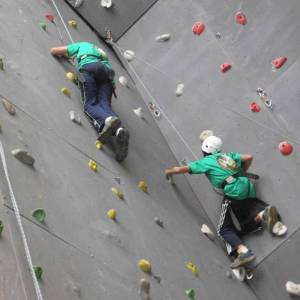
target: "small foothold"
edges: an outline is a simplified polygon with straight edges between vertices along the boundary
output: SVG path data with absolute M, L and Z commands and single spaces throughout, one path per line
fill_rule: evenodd
M 2 232 L 4 228 L 4 225 L 2 221 L 0 219 L 0 237 L 2 234 Z
M 206 224 L 203 224 L 201 227 L 201 232 L 207 236 L 210 240 L 214 241 L 215 237 L 214 233 L 211 230 Z
M 226 72 L 231 69 L 232 65 L 231 67 L 231 64 L 230 64 L 226 62 L 222 64 L 221 63 L 220 68 L 223 73 Z
M 78 8 L 83 4 L 84 0 L 75 0 L 74 4 L 73 4 L 75 8 Z
M 287 281 L 286 284 L 286 290 L 289 294 L 297 296 L 300 296 L 300 284 L 297 284 L 291 281 Z
M 4 71 L 4 62 L 3 58 L 0 58 L 0 70 Z
M 195 293 L 194 289 L 186 289 L 185 292 L 188 298 L 192 300 L 195 300 Z
M 51 14 L 46 14 L 45 16 L 49 21 L 53 23 L 54 21 L 54 16 Z
M 111 209 L 107 211 L 107 215 L 110 219 L 115 220 L 117 216 L 117 211 L 115 209 Z
M 205 130 L 203 131 L 202 131 L 199 137 L 200 141 L 203 142 L 207 137 L 215 135 L 214 134 L 212 130 Z
M 182 95 L 183 93 L 184 88 L 184 84 L 182 83 L 181 83 L 177 85 L 176 91 L 176 95 L 177 97 Z
M 155 40 L 159 42 L 164 42 L 170 40 L 171 36 L 171 34 L 169 33 L 165 33 L 167 34 L 163 34 L 161 35 L 156 37 Z
M 232 279 L 232 272 L 228 271 L 227 271 L 225 275 L 226 275 L 227 278 Z
M 0 99 L 2 99 L 2 103 L 7 112 L 11 115 L 15 115 L 16 114 L 16 110 L 14 105 L 9 101 L 3 98 Z
M 276 236 L 282 236 L 286 234 L 288 229 L 287 226 L 282 223 L 283 222 L 277 221 L 274 225 L 272 231 L 272 233 Z
M 146 279 L 142 278 L 140 281 L 140 285 L 139 294 L 142 300 L 150 300 L 150 286 L 151 288 L 150 282 Z
M 282 57 L 279 57 L 275 59 L 272 61 L 272 65 L 277 69 L 281 68 L 281 67 L 287 60 L 288 59 L 284 56 L 280 56 Z
M 45 32 L 47 27 L 46 24 L 47 23 L 41 22 L 40 22 L 40 26 L 42 30 L 43 29 Z
M 97 163 L 93 160 L 89 160 L 88 166 L 91 167 L 89 168 L 96 172 L 97 170 Z
M 12 155 L 18 159 L 20 161 L 25 164 L 30 165 L 28 166 L 33 166 L 35 161 L 35 160 L 27 151 L 20 149 L 15 149 L 11 151 Z
M 174 178 L 173 180 L 173 175 L 168 175 L 166 174 L 165 176 L 167 180 L 171 185 L 175 185 Z
M 119 199 L 124 200 L 124 195 L 122 191 L 115 187 L 112 187 L 111 189 L 112 193 L 116 195 Z
M 215 35 L 217 39 L 220 39 L 221 37 L 221 33 L 219 32 L 218 31 Z
M 138 266 L 143 272 L 147 273 L 151 273 L 151 268 L 152 270 L 151 264 L 148 260 L 142 259 L 138 261 Z
M 119 177 L 114 177 L 114 179 L 120 186 L 121 182 L 121 178 Z
M 147 182 L 141 181 L 138 183 L 138 188 L 142 190 L 144 193 L 148 193 L 148 185 L 145 183 Z
M 286 141 L 284 141 L 280 143 L 278 147 L 280 152 L 284 155 L 290 155 L 292 153 L 293 149 L 293 148 L 292 144 L 291 144 Z
M 75 123 L 79 125 L 81 125 L 81 119 L 79 114 L 76 115 L 78 116 L 76 116 L 74 111 L 70 111 L 69 114 L 70 120 Z
M 95 145 L 98 150 L 101 150 L 103 146 L 103 142 L 102 144 L 99 140 L 96 140 Z
M 69 89 L 65 87 L 64 86 L 61 90 L 61 92 L 65 95 L 69 97 L 71 96 L 71 92 L 70 89 Z
M 205 25 L 203 24 L 204 23 L 198 22 L 194 24 L 192 28 L 193 33 L 197 35 L 200 35 L 205 29 Z
M 46 217 L 46 213 L 44 209 L 40 208 L 37 208 L 39 209 L 34 209 L 36 210 L 32 211 L 32 215 L 36 220 L 37 221 L 41 223 L 44 223 Z
M 134 59 L 135 55 L 135 53 L 131 50 L 127 50 L 123 53 L 123 57 L 128 61 L 132 61 Z
M 128 81 L 126 77 L 124 76 L 120 76 L 119 79 L 120 84 L 125 87 L 130 87 L 128 85 Z
M 101 0 L 101 6 L 106 8 L 110 8 L 111 7 L 113 3 L 112 4 L 112 0 Z
M 143 111 L 141 107 L 137 107 L 139 108 L 133 109 L 134 114 L 140 118 L 143 119 Z
M 245 14 L 241 12 L 237 12 L 235 16 L 236 23 L 243 25 L 246 25 L 247 24 L 247 20 Z
M 69 80 L 73 82 L 76 82 L 77 79 L 74 73 L 72 72 L 68 72 L 67 71 L 66 76 L 68 79 Z
M 250 105 L 250 108 L 252 112 L 260 112 L 261 111 L 261 107 L 256 102 L 252 102 Z
M 69 20 L 68 23 L 69 26 L 74 28 L 77 29 L 77 22 L 74 20 Z
M 197 278 L 198 274 L 198 270 L 196 265 L 191 262 L 187 262 L 189 263 L 185 263 L 187 264 L 185 265 L 187 269 L 189 269 Z
M 163 221 L 157 217 L 156 218 L 155 216 L 154 221 L 158 226 L 163 227 L 164 227 Z
M 33 266 L 34 271 L 37 279 L 41 279 L 43 272 L 43 271 L 42 267 L 38 266 Z

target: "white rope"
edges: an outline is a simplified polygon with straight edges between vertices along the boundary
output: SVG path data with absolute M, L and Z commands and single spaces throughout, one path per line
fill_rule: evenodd
M 4 150 L 3 147 L 1 139 L 0 142 L 0 153 L 3 167 L 8 186 L 11 200 L 16 218 L 18 224 L 22 239 L 26 255 L 27 260 L 32 278 L 37 297 L 38 300 L 43 300 L 43 298 L 37 278 L 35 274 L 30 252 L 28 245 L 27 239 L 25 233 L 22 223 L 20 214 L 19 210 L 14 194 L 10 180 L 8 173 L 7 167 Z

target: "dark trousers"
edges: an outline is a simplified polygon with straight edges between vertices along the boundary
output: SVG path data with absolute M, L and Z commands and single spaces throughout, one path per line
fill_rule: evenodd
M 96 62 L 94 63 L 90 63 L 83 66 L 80 71 L 84 77 L 84 81 L 82 85 L 83 93 L 83 98 L 84 112 L 93 120 L 93 124 L 99 132 L 103 129 L 105 118 L 112 116 L 116 116 L 111 107 L 111 100 L 113 89 L 112 81 L 114 74 L 114 72 L 100 62 Z

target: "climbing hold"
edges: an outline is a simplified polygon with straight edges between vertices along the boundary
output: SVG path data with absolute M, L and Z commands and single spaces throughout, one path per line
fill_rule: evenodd
M 292 144 L 291 144 L 286 141 L 284 141 L 280 143 L 278 147 L 279 151 L 284 155 L 288 155 L 292 153 L 293 149 L 293 148 Z
M 76 115 L 78 116 L 76 116 L 74 111 L 70 111 L 69 114 L 70 120 L 75 123 L 79 125 L 81 125 L 81 119 L 79 114 Z
M 112 0 L 101 0 L 101 6 L 106 8 L 110 8 L 111 7 L 113 3 L 112 4 Z
M 231 69 L 232 65 L 231 67 L 231 64 L 230 64 L 226 62 L 220 65 L 220 68 L 222 72 L 226 72 Z
M 134 59 L 135 55 L 135 53 L 131 50 L 127 50 L 123 53 L 123 57 L 128 61 L 132 61 Z
M 279 57 L 275 59 L 272 61 L 272 65 L 277 69 L 281 68 L 281 67 L 287 60 L 288 59 L 284 56 L 280 56 L 282 57 Z
M 50 22 L 54 23 L 54 15 L 50 14 L 46 14 L 45 16 Z
M 232 272 L 228 271 L 227 270 L 225 276 L 230 279 L 232 279 Z
M 120 84 L 125 87 L 129 87 L 127 78 L 123 76 L 120 76 L 119 79 Z
M 176 96 L 181 96 L 183 93 L 184 88 L 184 84 L 183 83 L 179 83 L 177 86 L 176 91 Z
M 282 223 L 283 222 L 277 221 L 274 225 L 272 231 L 272 233 L 276 236 L 282 236 L 286 234 L 288 229 L 287 226 Z
M 77 22 L 74 20 L 69 20 L 68 23 L 69 26 L 74 28 L 77 29 Z
M 111 189 L 112 193 L 116 195 L 119 199 L 124 200 L 124 195 L 122 191 L 115 187 L 112 187 Z
M 40 208 L 37 208 L 39 209 L 34 209 L 36 210 L 32 211 L 32 215 L 36 220 L 37 221 L 41 223 L 44 223 L 46 217 L 46 213 L 44 209 Z
M 214 241 L 215 237 L 214 233 L 211 230 L 206 224 L 203 224 L 201 227 L 201 232 L 207 236 L 211 241 Z
M 191 262 L 187 262 L 189 263 L 185 263 L 187 264 L 185 265 L 187 269 L 189 269 L 197 278 L 198 274 L 198 270 L 196 265 Z
M 91 167 L 89 168 L 96 172 L 97 170 L 97 163 L 93 160 L 89 160 L 88 166 Z
M 250 108 L 252 112 L 260 112 L 261 111 L 261 107 L 256 102 L 252 102 L 250 105 Z
M 115 220 L 117 216 L 117 211 L 115 209 L 111 209 L 107 211 L 107 215 L 110 219 Z
M 72 72 L 68 72 L 67 71 L 66 76 L 68 79 L 69 80 L 73 82 L 76 82 L 77 79 L 74 73 Z
M 171 185 L 175 185 L 174 178 L 173 180 L 173 175 L 166 174 L 165 176 L 167 180 Z
M 148 185 L 145 183 L 147 182 L 141 181 L 138 183 L 138 188 L 140 188 L 144 193 L 148 193 Z
M 146 279 L 142 278 L 140 281 L 140 286 L 139 293 L 141 300 L 150 300 L 150 286 L 151 288 L 150 282 Z
M 71 92 L 70 89 L 69 89 L 65 87 L 64 86 L 61 90 L 61 92 L 65 95 L 69 97 L 71 96 Z
M 203 131 L 202 131 L 199 137 L 201 142 L 202 142 L 208 137 L 214 135 L 213 131 L 209 130 L 205 130 Z
M 7 112 L 11 115 L 15 115 L 16 113 L 16 111 L 14 105 L 9 101 L 3 98 L 0 99 L 2 99 L 2 103 Z
M 103 146 L 103 142 L 102 144 L 99 140 L 96 140 L 95 145 L 98 150 L 101 150 Z
M 143 111 L 141 107 L 137 107 L 139 108 L 133 109 L 133 111 L 135 115 L 142 119 L 144 118 L 143 115 Z
M 186 289 L 185 292 L 188 298 L 192 300 L 195 300 L 195 293 L 194 289 Z
M 197 35 L 200 35 L 205 29 L 205 25 L 203 24 L 204 23 L 198 22 L 194 24 L 192 28 L 193 33 Z
M 45 32 L 47 27 L 46 24 L 47 23 L 41 22 L 40 22 L 40 26 L 42 30 L 43 29 Z
M 236 23 L 243 25 L 246 25 L 247 24 L 247 20 L 245 14 L 240 11 L 236 13 L 235 16 Z
M 286 290 L 289 294 L 297 296 L 300 296 L 300 284 L 297 284 L 291 281 L 287 281 L 286 284 Z
M 151 273 L 151 268 L 152 270 L 151 264 L 148 260 L 142 259 L 138 261 L 138 266 L 143 272 L 147 273 Z
M 156 37 L 155 40 L 159 42 L 163 42 L 167 41 L 171 38 L 171 34 L 169 33 L 165 33 L 167 34 L 163 34 L 161 35 Z
M 78 8 L 83 4 L 84 0 L 67 0 L 74 8 Z
M 241 268 L 232 269 L 232 272 L 235 277 L 240 281 L 244 281 L 246 277 L 246 271 L 244 267 L 239 267 Z
M 34 271 L 37 279 L 41 279 L 43 273 L 43 269 L 39 266 L 33 266 Z
M 20 161 L 25 164 L 30 165 L 28 166 L 33 166 L 35 161 L 35 160 L 27 151 L 20 149 L 15 149 L 11 151 L 12 155 L 18 159 Z
M 0 219 L 0 237 L 2 233 L 2 232 L 4 228 L 4 225 L 2 221 Z
M 261 88 L 257 88 L 257 94 L 267 107 L 271 108 L 272 107 L 272 103 L 271 99 L 270 99 L 265 91 Z
M 164 227 L 163 221 L 157 217 L 156 218 L 155 216 L 154 221 L 158 226 L 163 227 Z
M 0 58 L 0 70 L 4 71 L 4 63 L 3 58 Z
M 221 33 L 219 32 L 218 31 L 215 35 L 217 39 L 220 39 L 221 37 Z

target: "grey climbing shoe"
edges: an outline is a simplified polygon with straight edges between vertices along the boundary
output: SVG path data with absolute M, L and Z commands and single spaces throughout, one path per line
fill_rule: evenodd
M 256 259 L 255 255 L 253 254 L 251 250 L 249 250 L 245 253 L 240 253 L 231 265 L 230 267 L 233 269 L 241 267 L 246 265 L 252 262 Z
M 123 161 L 127 156 L 128 152 L 129 137 L 129 133 L 126 129 L 122 128 L 119 128 L 116 133 L 116 148 L 115 159 L 119 162 Z
M 107 143 L 109 138 L 113 135 L 120 126 L 121 124 L 121 122 L 119 118 L 115 116 L 112 116 L 105 119 L 104 127 L 103 128 L 99 135 L 98 140 L 104 144 L 106 144 Z
M 269 232 L 273 234 L 273 228 L 275 224 L 279 221 L 278 217 L 278 213 L 276 207 L 274 206 L 268 206 L 265 210 L 263 214 L 263 224 L 265 225 Z

